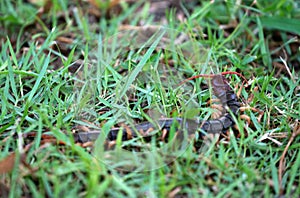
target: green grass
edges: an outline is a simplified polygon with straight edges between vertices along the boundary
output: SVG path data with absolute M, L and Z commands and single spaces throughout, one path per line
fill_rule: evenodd
M 299 136 L 295 137 L 287 152 L 281 179 L 278 175 L 280 159 L 297 123 L 300 115 L 299 78 L 300 63 L 299 46 L 300 4 L 296 1 L 261 1 L 254 5 L 249 0 L 240 6 L 233 1 L 205 1 L 179 5 L 186 19 L 181 23 L 176 17 L 176 8 L 165 12 L 166 25 L 159 31 L 153 27 L 161 25 L 150 12 L 150 2 L 120 3 L 120 12 L 111 9 L 103 2 L 99 7 L 100 17 L 87 12 L 89 5 L 83 2 L 54 0 L 48 11 L 38 14 L 39 6 L 17 1 L 4 1 L 0 3 L 0 142 L 0 162 L 15 151 L 15 164 L 12 170 L 0 175 L 0 190 L 4 193 L 2 186 L 6 186 L 10 197 L 30 196 L 35 197 L 100 197 L 104 196 L 125 197 L 164 197 L 168 196 L 207 197 L 275 197 L 281 196 L 296 197 L 300 192 L 299 184 L 300 174 Z M 93 147 L 83 148 L 75 143 L 70 134 L 74 126 L 83 126 L 103 131 L 103 135 L 119 123 L 130 125 L 142 121 L 154 121 L 162 116 L 207 119 L 213 112 L 206 102 L 213 97 L 212 91 L 205 86 L 209 80 L 200 78 L 178 86 L 181 81 L 193 75 L 200 74 L 219 73 L 224 71 L 237 71 L 246 76 L 250 85 L 242 90 L 240 100 L 245 106 L 256 108 L 263 113 L 259 122 L 259 112 L 248 110 L 240 113 L 250 117 L 250 125 L 240 117 L 236 118 L 238 131 L 230 128 L 230 139 L 226 142 L 212 143 L 196 152 L 190 143 L 182 148 L 153 139 L 151 142 L 122 142 L 119 135 L 115 151 L 105 151 L 103 144 L 105 136 L 100 136 Z M 138 144 L 146 148 L 143 154 L 120 151 L 122 145 Z M 49 134 L 66 144 L 60 145 L 55 143 L 43 144 L 42 134 Z M 235 76 L 227 76 L 231 86 L 241 85 L 242 80 Z M 36 136 L 30 140 L 21 136 L 36 131 Z M 152 25 L 152 29 L 135 29 L 140 24 Z M 272 139 L 259 140 L 268 133 L 273 134 Z M 73 39 L 70 43 L 60 42 L 61 37 Z M 81 64 L 81 71 L 69 72 Z M 30 169 L 23 164 L 22 155 Z M 29 150 L 25 149 L 27 144 L 32 144 Z M 273 135 L 284 133 L 282 138 Z M 184 41 L 177 43 L 184 36 Z M 281 145 L 276 144 L 275 140 L 279 141 Z

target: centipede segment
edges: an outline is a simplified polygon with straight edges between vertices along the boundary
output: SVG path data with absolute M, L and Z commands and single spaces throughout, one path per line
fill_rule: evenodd
M 211 78 L 211 81 L 213 93 L 220 101 L 223 107 L 225 107 L 227 110 L 220 118 L 216 119 L 200 121 L 196 120 L 189 120 L 181 118 L 163 118 L 155 121 L 155 123 L 145 122 L 138 124 L 133 127 L 121 128 L 114 128 L 109 131 L 107 138 L 110 141 L 116 140 L 120 131 L 122 134 L 122 140 L 124 141 L 140 136 L 144 137 L 153 135 L 150 133 L 145 133 L 148 131 L 153 131 L 153 129 L 160 130 L 160 131 L 165 130 L 170 131 L 171 127 L 177 126 L 176 128 L 184 129 L 188 131 L 189 134 L 194 133 L 199 130 L 204 132 L 210 134 L 224 133 L 231 127 L 235 124 L 233 116 L 237 116 L 240 105 L 237 96 L 231 88 L 227 80 L 224 76 L 226 74 L 237 74 L 245 79 L 241 74 L 234 72 L 224 72 L 219 75 L 199 75 L 192 77 L 186 80 L 189 80 L 201 77 Z M 101 132 L 99 131 L 91 131 L 87 132 L 79 132 L 74 134 L 74 140 L 77 142 L 82 142 L 95 141 L 98 137 Z

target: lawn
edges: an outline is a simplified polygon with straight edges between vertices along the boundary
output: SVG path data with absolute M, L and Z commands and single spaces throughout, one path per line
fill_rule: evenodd
M 173 1 L 89 0 L 85 1 L 45 0 L 11 1 L 0 1 L 0 193 L 0 197 L 242 197 L 300 197 L 300 120 L 300 77 L 300 4 L 297 0 L 225 1 Z M 217 130 L 212 134 L 202 128 L 192 129 L 174 122 L 168 127 L 159 130 L 153 129 L 159 121 L 167 118 L 177 118 L 184 123 L 196 123 L 206 119 L 214 126 L 221 125 L 224 130 Z M 215 86 L 227 87 L 227 93 L 238 100 L 240 108 L 236 115 L 232 106 L 226 108 L 216 95 Z M 230 116 L 232 124 L 227 127 L 220 123 L 225 114 Z M 97 135 L 85 142 L 80 134 L 90 134 L 94 131 Z M 215 85 L 213 78 L 223 76 L 226 84 Z M 113 141 L 107 140 L 112 128 L 116 133 Z M 136 128 L 144 137 L 131 137 Z M 126 132 L 126 140 L 121 132 Z

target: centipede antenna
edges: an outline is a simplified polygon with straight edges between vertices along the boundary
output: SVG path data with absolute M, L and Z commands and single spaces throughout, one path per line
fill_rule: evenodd
M 199 74 L 197 75 L 196 75 L 186 79 L 179 83 L 179 86 L 187 82 L 188 81 L 198 78 L 202 78 L 202 77 L 206 78 L 210 78 L 215 76 L 219 74 Z M 248 83 L 247 79 L 240 73 L 233 71 L 225 71 L 227 72 L 222 72 L 221 75 L 233 74 L 237 75 L 243 79 L 243 85 L 245 81 L 247 83 Z
M 248 83 L 247 79 L 240 73 L 239 72 L 231 71 L 225 71 L 227 72 L 222 72 L 221 75 L 233 74 L 237 75 L 243 79 L 243 84 L 244 82 Z
M 210 78 L 216 75 L 212 74 L 199 74 L 197 75 L 196 75 L 186 79 L 179 83 L 179 86 L 187 82 L 188 81 L 198 78 L 202 78 L 202 77 L 206 78 Z

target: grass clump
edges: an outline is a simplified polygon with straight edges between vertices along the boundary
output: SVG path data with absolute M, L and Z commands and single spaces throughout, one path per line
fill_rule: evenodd
M 187 1 L 176 3 L 168 1 L 152 2 L 107 1 L 103 4 L 92 1 L 47 1 L 42 5 L 20 1 L 12 2 L 1 2 L 0 9 L 1 50 L 0 55 L 0 138 L 1 196 L 17 197 L 21 196 L 48 197 L 66 196 L 87 197 L 113 196 L 117 197 L 164 196 L 202 196 L 206 197 L 223 196 L 296 196 L 300 193 L 299 182 L 299 106 L 299 3 L 292 1 L 277 1 L 246 2 L 241 4 L 237 1 L 205 1 L 201 2 Z M 239 99 L 245 110 L 236 119 L 236 129 L 229 129 L 226 139 L 221 137 L 196 152 L 191 143 L 180 149 L 168 150 L 170 145 L 158 138 L 148 142 L 122 142 L 119 135 L 114 152 L 105 150 L 104 146 L 105 136 L 99 137 L 93 146 L 78 143 L 73 137 L 74 130 L 102 130 L 104 135 L 113 127 L 121 123 L 131 126 L 144 121 L 154 122 L 161 117 L 181 117 L 185 119 L 209 119 L 213 112 L 207 101 L 213 97 L 209 85 L 209 80 L 199 78 L 179 86 L 180 81 L 197 74 L 221 73 L 225 71 L 241 72 L 248 79 L 248 86 L 242 89 Z M 241 78 L 226 76 L 232 88 L 243 83 Z M 148 151 L 143 153 L 124 151 L 125 146 L 138 146 Z

